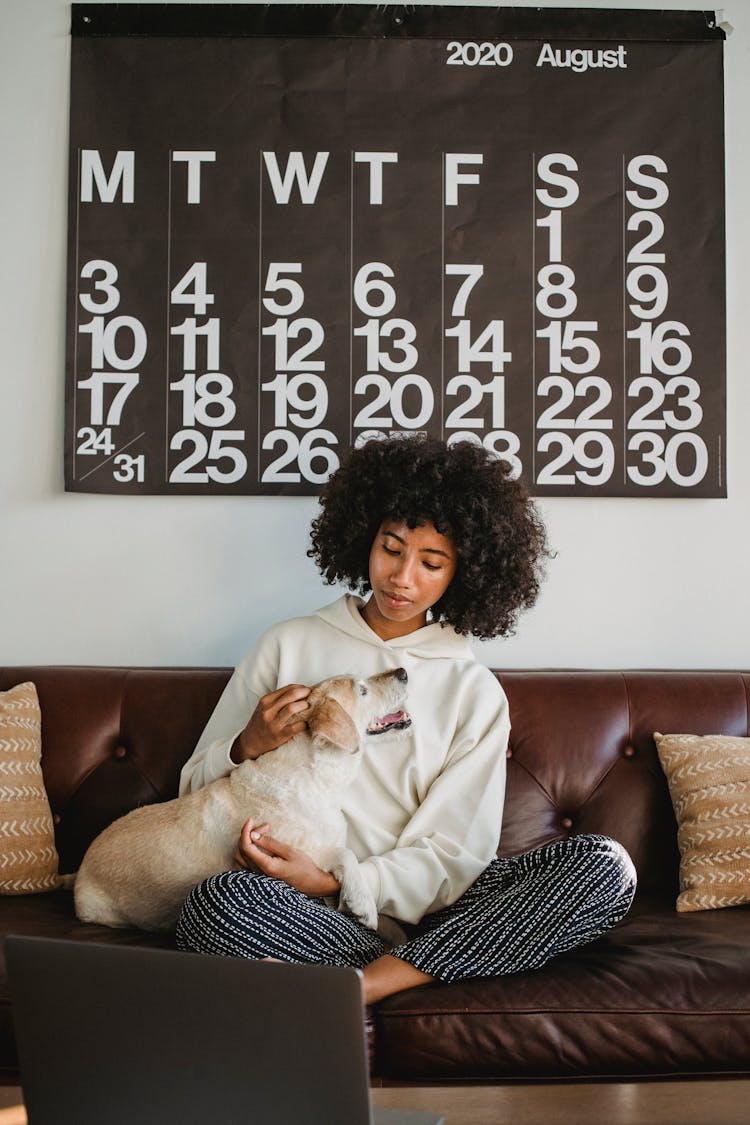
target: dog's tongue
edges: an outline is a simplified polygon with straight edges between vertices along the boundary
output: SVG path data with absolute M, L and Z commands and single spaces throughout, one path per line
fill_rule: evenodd
M 393 726 L 397 725 L 410 723 L 410 716 L 402 710 L 382 716 L 369 725 L 368 732 L 373 733 L 378 733 L 388 729 Z

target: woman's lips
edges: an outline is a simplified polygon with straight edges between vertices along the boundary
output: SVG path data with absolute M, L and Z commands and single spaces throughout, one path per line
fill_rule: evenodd
M 392 608 L 404 608 L 412 604 L 409 599 L 389 593 L 388 591 L 384 591 L 385 599 Z

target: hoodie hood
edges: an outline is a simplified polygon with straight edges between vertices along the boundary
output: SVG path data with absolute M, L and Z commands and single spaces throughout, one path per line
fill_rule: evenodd
M 379 648 L 398 651 L 416 658 L 427 659 L 441 658 L 474 661 L 475 657 L 468 638 L 457 634 L 451 626 L 444 626 L 438 623 L 431 623 L 406 635 L 386 641 L 379 637 L 364 620 L 360 612 L 365 603 L 363 599 L 355 595 L 347 594 L 332 603 L 316 611 L 314 615 L 339 631 Z

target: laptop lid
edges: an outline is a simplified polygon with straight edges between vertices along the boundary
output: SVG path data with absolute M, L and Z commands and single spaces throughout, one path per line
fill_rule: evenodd
M 166 950 L 11 936 L 6 939 L 6 957 L 23 1086 L 31 1125 L 246 1125 L 441 1125 L 437 1115 L 371 1108 L 359 973 L 353 969 L 276 963 L 197 955 Z

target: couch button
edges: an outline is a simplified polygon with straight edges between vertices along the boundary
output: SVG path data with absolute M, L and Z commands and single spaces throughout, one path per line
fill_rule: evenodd
M 573 825 L 573 820 L 569 817 L 563 817 L 561 823 L 562 827 L 567 830 L 571 829 Z
M 57 813 L 53 815 L 53 823 L 58 826 L 61 822 L 61 814 Z
M 512 750 L 509 746 L 506 750 L 506 758 L 510 759 L 513 755 L 513 751 Z
M 114 752 L 114 756 L 119 759 L 125 758 L 127 754 L 127 749 L 122 746 L 118 746 Z
M 625 757 L 630 758 L 634 757 L 635 753 L 634 747 L 630 746 L 625 746 L 623 753 Z

